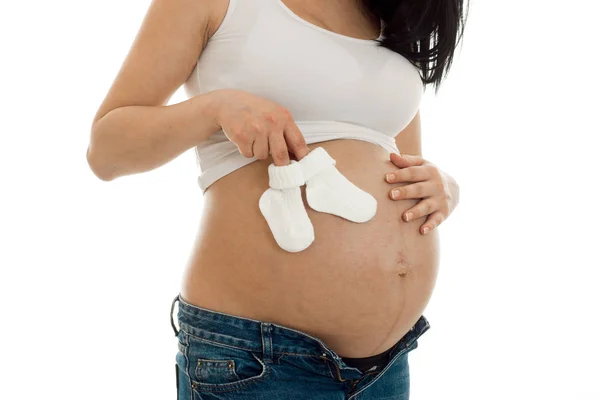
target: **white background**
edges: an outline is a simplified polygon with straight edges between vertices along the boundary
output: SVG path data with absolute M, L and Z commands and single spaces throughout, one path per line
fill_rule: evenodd
M 422 103 L 423 156 L 454 176 L 461 188 L 461 202 L 453 214 L 439 228 L 442 241 L 442 262 L 435 293 L 425 313 L 432 325 L 411 356 L 411 400 L 459 399 L 463 400 L 600 399 L 599 246 L 598 134 L 598 8 L 594 1 L 472 1 L 464 42 L 438 97 L 429 92 Z M 0 291 L 2 323 L 0 346 L 0 399 L 176 399 L 174 361 L 177 344 L 168 319 L 172 299 L 177 294 L 202 207 L 193 151 L 189 150 L 170 163 L 148 173 L 122 177 L 108 183 L 95 178 L 85 160 L 92 118 L 126 55 L 150 2 L 2 1 L 0 8 L 0 165 Z M 186 100 L 180 89 L 170 103 Z

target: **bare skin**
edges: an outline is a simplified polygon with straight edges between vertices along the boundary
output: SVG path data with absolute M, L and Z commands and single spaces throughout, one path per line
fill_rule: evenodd
M 351 181 L 374 196 L 378 202 L 377 215 L 365 224 L 356 224 L 328 214 L 316 212 L 309 208 L 303 195 L 308 214 L 314 226 L 315 240 L 306 250 L 298 253 L 289 253 L 279 248 L 257 206 L 259 197 L 268 187 L 267 165 L 270 161 L 257 161 L 217 181 L 207 189 L 202 217 L 192 256 L 189 260 L 181 292 L 183 300 L 206 308 L 249 318 L 273 322 L 306 332 L 321 339 L 342 357 L 365 357 L 383 352 L 392 346 L 408 331 L 424 310 L 431 296 L 438 271 L 439 256 L 437 230 L 421 236 L 418 228 L 426 218 L 420 218 L 407 222 L 401 220 L 402 213 L 415 204 L 417 200 L 392 200 L 389 194 L 390 186 L 383 178 L 385 173 L 395 170 L 385 150 L 370 143 L 351 140 L 336 140 L 309 145 L 311 149 L 317 146 L 323 146 L 337 162 L 336 167 Z
M 275 157 L 261 149 L 236 142 L 242 154 L 261 153 L 260 159 L 216 181 L 205 193 L 203 212 L 194 246 L 186 267 L 180 292 L 184 301 L 212 310 L 275 323 L 306 332 L 321 339 L 342 357 L 365 357 L 383 352 L 395 344 L 410 328 L 423 312 L 431 296 L 438 272 L 439 257 L 437 229 L 424 236 L 418 231 L 426 217 L 404 222 L 400 216 L 418 200 L 392 200 L 391 189 L 404 185 L 386 183 L 384 176 L 397 170 L 384 149 L 368 142 L 353 140 L 335 140 L 308 145 L 309 150 L 321 145 L 336 160 L 339 171 L 360 188 L 372 194 L 378 201 L 377 215 L 367 223 L 356 224 L 332 215 L 315 212 L 308 206 L 303 192 L 306 209 L 315 231 L 315 240 L 307 250 L 291 254 L 278 247 L 258 206 L 258 198 L 268 187 L 267 167 Z M 202 131 L 204 136 L 217 129 L 209 119 L 199 119 L 211 103 L 201 97 L 176 105 L 162 107 L 192 71 L 196 59 L 225 16 L 229 0 L 153 0 L 152 11 L 109 93 L 96 114 L 88 157 L 92 170 L 105 181 L 121 175 L 149 170 L 169 161 L 198 142 L 191 132 Z M 367 20 L 351 1 L 284 0 L 285 4 L 297 15 L 316 25 L 351 37 L 371 39 L 379 35 L 379 22 Z M 421 155 L 419 114 L 397 138 L 397 144 L 403 153 Z M 306 152 L 300 144 L 289 146 L 294 134 L 276 142 L 280 146 L 288 140 L 288 148 L 300 160 Z M 278 149 L 277 165 L 288 164 Z M 179 22 L 161 21 L 168 13 Z

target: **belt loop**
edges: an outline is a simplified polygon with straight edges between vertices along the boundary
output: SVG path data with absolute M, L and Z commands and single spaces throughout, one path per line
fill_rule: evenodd
M 176 302 L 179 301 L 179 292 L 176 297 L 174 299 L 171 305 L 170 317 L 170 321 L 171 325 L 176 337 L 177 337 L 179 332 L 176 327 L 174 321 L 173 317 L 173 313 L 175 305 Z
M 272 337 L 271 333 L 273 327 L 271 323 L 265 322 L 261 322 L 261 334 L 263 353 L 263 360 L 269 363 L 272 363 L 273 359 Z

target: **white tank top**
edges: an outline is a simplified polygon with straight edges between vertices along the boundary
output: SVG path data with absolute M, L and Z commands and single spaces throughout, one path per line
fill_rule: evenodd
M 280 104 L 289 110 L 308 144 L 337 139 L 353 139 L 366 141 L 381 146 L 389 152 L 399 152 L 394 137 L 408 125 L 419 109 L 423 88 L 418 69 L 405 58 L 397 53 L 377 45 L 377 41 L 354 38 L 329 31 L 300 18 L 279 0 L 230 0 L 226 16 L 216 32 L 209 40 L 190 76 L 184 84 L 185 93 L 190 97 L 223 88 L 239 89 L 264 97 Z M 195 147 L 197 164 L 200 170 L 198 184 L 203 192 L 218 179 L 256 160 L 244 157 L 220 129 Z

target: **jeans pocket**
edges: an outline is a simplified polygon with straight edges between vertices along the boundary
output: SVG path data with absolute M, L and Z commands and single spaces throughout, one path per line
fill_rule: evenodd
M 188 334 L 187 358 L 189 362 L 188 371 L 192 388 L 199 393 L 218 392 L 229 392 L 239 390 L 264 379 L 268 373 L 268 367 L 257 354 L 248 350 L 212 341 L 194 336 Z

